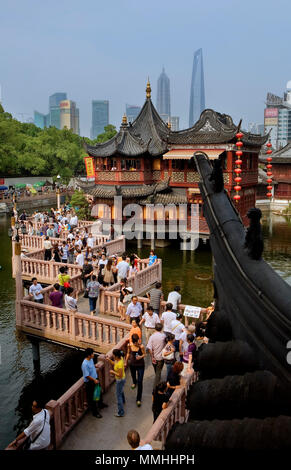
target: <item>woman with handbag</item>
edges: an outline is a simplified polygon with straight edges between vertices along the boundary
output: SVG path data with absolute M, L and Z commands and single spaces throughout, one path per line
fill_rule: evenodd
M 167 379 L 168 381 L 169 374 L 175 361 L 175 349 L 174 342 L 175 338 L 174 334 L 168 332 L 167 337 L 167 343 L 163 350 L 162 351 L 162 356 L 166 365 L 167 369 Z

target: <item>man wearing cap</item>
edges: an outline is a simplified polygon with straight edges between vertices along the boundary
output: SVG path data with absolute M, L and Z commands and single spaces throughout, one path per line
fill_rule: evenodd
M 138 323 L 139 323 L 141 317 L 142 311 L 142 307 L 140 302 L 138 302 L 138 300 L 137 296 L 133 296 L 132 299 L 132 301 L 129 305 L 127 309 L 126 314 L 128 316 L 129 320 L 130 324 L 134 318 Z M 127 290 L 131 289 L 133 288 L 128 287 Z

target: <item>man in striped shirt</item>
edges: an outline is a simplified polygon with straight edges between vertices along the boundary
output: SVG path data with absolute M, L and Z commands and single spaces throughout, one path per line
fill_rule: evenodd
M 153 307 L 154 313 L 157 313 L 159 316 L 160 308 L 160 303 L 163 299 L 163 293 L 161 289 L 162 285 L 160 282 L 157 282 L 154 288 L 151 289 L 147 294 L 147 296 L 150 300 L 149 306 Z

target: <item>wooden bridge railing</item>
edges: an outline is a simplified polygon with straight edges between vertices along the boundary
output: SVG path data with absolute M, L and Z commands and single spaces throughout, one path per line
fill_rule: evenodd
M 48 283 L 56 282 L 60 267 L 65 265 L 62 263 L 58 263 L 50 261 L 46 261 L 38 259 L 34 259 L 27 257 L 21 257 L 22 276 L 36 277 L 41 279 L 44 283 L 46 279 Z M 81 266 L 77 265 L 69 264 L 65 264 L 68 269 L 68 274 L 72 277 L 81 274 L 82 270 Z

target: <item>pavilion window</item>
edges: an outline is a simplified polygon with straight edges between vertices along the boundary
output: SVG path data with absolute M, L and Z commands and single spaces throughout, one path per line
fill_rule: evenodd
M 140 160 L 125 160 L 125 169 L 129 171 L 138 170 L 140 170 L 141 166 L 141 164 Z
M 168 171 L 169 169 L 169 160 L 164 160 L 163 162 L 163 166 L 164 170 Z
M 251 153 L 249 156 L 249 169 L 252 169 L 253 167 L 253 157 Z
M 151 170 L 151 163 L 147 158 L 145 161 L 145 169 L 147 170 Z
M 183 160 L 174 160 L 173 158 L 172 163 L 172 169 L 179 170 L 184 170 L 185 168 L 185 161 Z
M 107 170 L 109 171 L 116 170 L 117 168 L 117 164 L 116 160 L 110 159 L 107 162 Z

